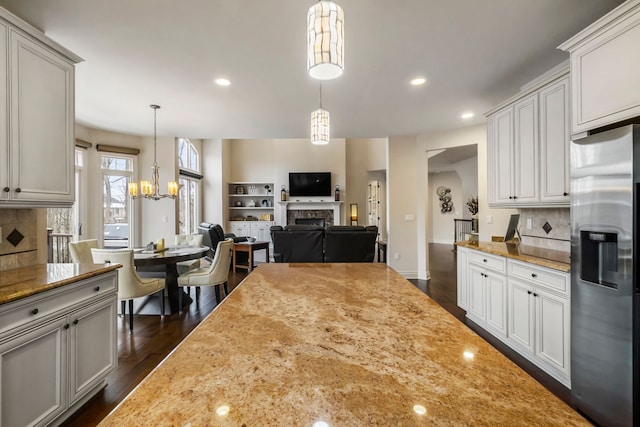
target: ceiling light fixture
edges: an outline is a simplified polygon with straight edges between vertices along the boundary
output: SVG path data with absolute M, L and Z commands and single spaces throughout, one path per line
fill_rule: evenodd
M 229 86 L 231 83 L 228 79 L 224 78 L 217 78 L 216 80 L 215 78 L 215 83 L 220 86 Z
M 474 117 L 474 113 L 470 112 L 466 112 L 461 115 L 462 120 L 463 119 L 469 119 L 473 117 Z
M 157 152 L 156 148 L 157 142 L 157 126 L 156 113 L 160 106 L 153 104 L 149 106 L 154 110 L 154 135 L 153 139 L 154 145 L 154 162 L 152 168 L 152 181 L 141 180 L 138 188 L 138 183 L 133 182 L 129 183 L 128 188 L 130 196 L 134 199 L 139 198 L 143 198 L 155 200 L 159 200 L 163 198 L 170 198 L 175 199 L 178 192 L 178 185 L 176 181 L 168 182 L 168 194 L 159 194 L 159 167 L 157 163 Z
M 426 78 L 420 77 L 419 78 L 415 78 L 411 80 L 410 84 L 416 86 L 423 85 L 425 82 L 426 84 Z
M 344 14 L 341 7 L 331 1 L 320 1 L 309 8 L 307 22 L 308 70 L 310 77 L 321 80 L 327 80 L 337 78 L 343 73 L 344 65 Z
M 320 108 L 311 113 L 311 143 L 317 145 L 325 145 L 329 144 L 330 138 L 330 121 L 329 112 L 322 108 L 322 87 L 320 83 Z

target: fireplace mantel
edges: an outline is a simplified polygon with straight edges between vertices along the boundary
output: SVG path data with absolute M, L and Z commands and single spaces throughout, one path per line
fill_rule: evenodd
M 281 201 L 277 202 L 280 206 L 280 218 L 283 218 L 286 223 L 287 213 L 288 210 L 323 210 L 321 209 L 333 210 L 334 214 L 334 225 L 340 225 L 340 209 L 343 202 L 341 201 Z

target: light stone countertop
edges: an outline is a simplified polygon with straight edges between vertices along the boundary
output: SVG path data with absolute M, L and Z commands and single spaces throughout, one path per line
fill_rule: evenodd
M 312 426 L 321 421 L 332 427 L 356 426 L 473 425 L 589 426 L 588 422 L 503 355 L 387 265 L 380 263 L 356 264 L 261 264 L 162 362 L 136 388 L 100 425 L 105 426 Z
M 0 305 L 34 295 L 38 293 L 70 284 L 114 270 L 120 267 L 120 264 L 107 265 L 99 264 L 81 264 L 62 263 L 58 264 L 40 264 L 8 270 L 0 272 Z
M 570 253 L 556 250 L 532 246 L 522 245 L 518 243 L 458 241 L 456 245 L 521 261 L 565 272 L 570 272 Z

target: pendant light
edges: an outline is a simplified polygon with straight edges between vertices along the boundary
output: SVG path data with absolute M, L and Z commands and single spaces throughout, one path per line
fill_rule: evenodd
M 157 163 L 157 152 L 156 148 L 157 144 L 157 125 L 156 114 L 160 106 L 153 104 L 149 106 L 154 110 L 154 135 L 153 139 L 154 145 L 154 162 L 152 168 L 152 181 L 141 180 L 138 188 L 138 183 L 133 182 L 128 185 L 129 194 L 133 199 L 140 198 L 152 199 L 157 201 L 163 198 L 170 198 L 175 199 L 178 193 L 178 186 L 177 182 L 168 182 L 168 194 L 159 194 L 159 167 Z
M 344 61 L 344 14 L 342 8 L 332 1 L 322 0 L 309 8 L 307 22 L 308 70 L 310 77 L 321 80 L 327 80 L 337 78 L 343 73 Z
M 311 143 L 317 145 L 325 145 L 329 144 L 330 138 L 330 121 L 329 112 L 322 108 L 322 87 L 320 83 L 320 108 L 311 113 Z

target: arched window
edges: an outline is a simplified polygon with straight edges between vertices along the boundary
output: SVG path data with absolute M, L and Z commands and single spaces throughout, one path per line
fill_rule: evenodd
M 179 168 L 179 183 L 180 187 L 179 194 L 179 234 L 192 234 L 197 232 L 197 227 L 200 221 L 201 191 L 201 182 L 202 178 L 200 162 L 200 157 L 197 149 L 188 139 L 180 138 L 177 145 L 177 153 Z

